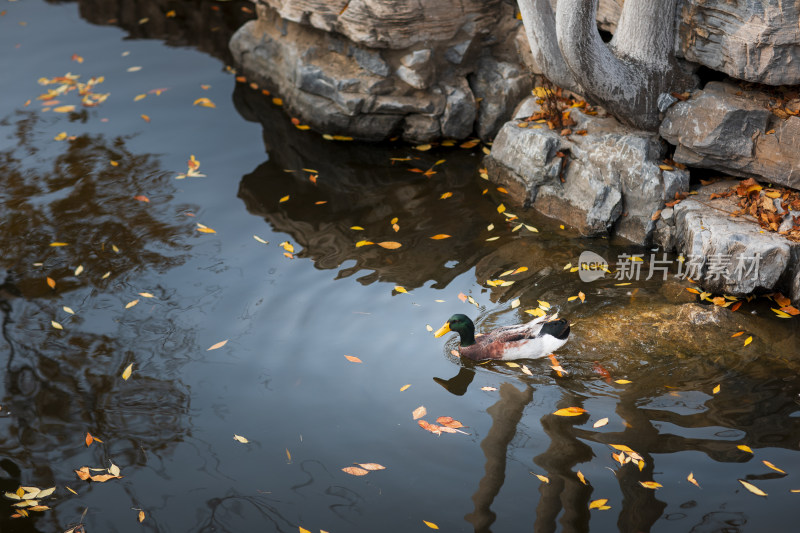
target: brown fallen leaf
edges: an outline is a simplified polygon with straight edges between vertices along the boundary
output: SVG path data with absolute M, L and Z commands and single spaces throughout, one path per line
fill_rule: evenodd
M 441 425 L 449 428 L 456 429 L 466 427 L 460 421 L 456 420 L 451 417 L 447 416 L 442 416 L 437 418 L 437 423 Z
M 442 431 L 440 426 L 435 425 L 429 423 L 423 419 L 418 420 L 418 425 L 424 429 L 430 432 L 435 434 L 440 435 Z
M 88 448 L 92 443 L 93 443 L 94 439 L 92 435 L 91 435 L 88 431 L 85 438 L 85 443 Z

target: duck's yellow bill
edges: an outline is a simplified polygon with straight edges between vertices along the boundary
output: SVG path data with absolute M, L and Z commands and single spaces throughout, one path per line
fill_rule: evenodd
M 434 333 L 434 336 L 438 338 L 451 331 L 450 327 L 449 326 L 449 322 L 447 322 L 440 328 Z

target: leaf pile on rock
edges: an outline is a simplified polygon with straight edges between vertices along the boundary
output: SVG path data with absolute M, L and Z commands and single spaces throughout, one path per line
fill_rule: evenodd
M 741 215 L 748 214 L 754 217 L 763 228 L 783 235 L 793 241 L 800 242 L 800 192 L 780 187 L 773 187 L 765 188 L 752 178 L 741 181 L 731 192 L 723 194 L 714 194 L 712 198 L 729 196 L 735 193 L 739 198 L 738 205 L 741 209 L 735 215 Z

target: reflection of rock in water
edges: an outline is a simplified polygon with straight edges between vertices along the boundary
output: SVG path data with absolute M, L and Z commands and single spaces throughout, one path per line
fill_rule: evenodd
M 491 251 L 491 246 L 484 245 L 486 220 L 492 211 L 491 204 L 480 199 L 480 188 L 475 186 L 475 162 L 469 154 L 456 148 L 446 153 L 413 153 L 413 160 L 392 163 L 391 158 L 407 158 L 411 151 L 405 148 L 325 141 L 316 134 L 298 131 L 284 120 L 278 120 L 258 95 L 244 88 L 237 88 L 234 100 L 243 116 L 262 121 L 269 160 L 241 180 L 239 195 L 251 213 L 264 217 L 278 231 L 289 233 L 303 248 L 303 256 L 312 258 L 319 268 L 336 268 L 350 260 L 356 264 L 340 272 L 343 277 L 361 270 L 374 271 L 362 281 L 387 280 L 413 289 L 432 279 L 440 287 L 467 270 L 483 255 Z M 401 242 L 399 250 L 385 250 L 376 246 L 354 247 L 359 240 Z M 435 168 L 437 174 L 430 178 L 410 172 L 409 168 L 429 169 L 439 158 L 448 160 Z M 465 199 L 461 201 L 444 201 L 439 198 L 446 191 Z M 303 168 L 316 170 L 319 176 L 315 185 Z M 398 217 L 400 232 L 393 232 L 390 221 Z M 448 240 L 430 240 L 436 234 L 453 235 Z M 363 226 L 366 231 L 353 231 L 350 226 Z M 281 204 L 278 199 L 290 195 L 290 201 Z
M 197 0 L 179 3 L 169 0 L 78 0 L 80 14 L 82 18 L 94 24 L 119 26 L 129 32 L 129 38 L 142 39 L 163 39 L 169 46 L 191 46 L 229 63 L 231 59 L 228 43 L 233 32 L 245 22 L 255 17 L 241 8 L 252 10 L 252 2 L 236 0 L 228 6 L 218 1 L 210 0 Z M 174 16 L 167 16 L 170 11 L 174 11 Z M 147 18 L 145 23 L 140 22 Z

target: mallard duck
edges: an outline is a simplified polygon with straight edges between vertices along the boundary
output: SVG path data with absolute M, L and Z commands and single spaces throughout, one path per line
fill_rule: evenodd
M 527 323 L 501 327 L 476 338 L 474 322 L 464 314 L 455 314 L 435 333 L 435 337 L 439 337 L 451 331 L 460 333 L 460 356 L 478 361 L 487 360 L 500 360 L 533 359 L 545 357 L 565 344 L 571 331 L 567 320 L 544 316 Z

